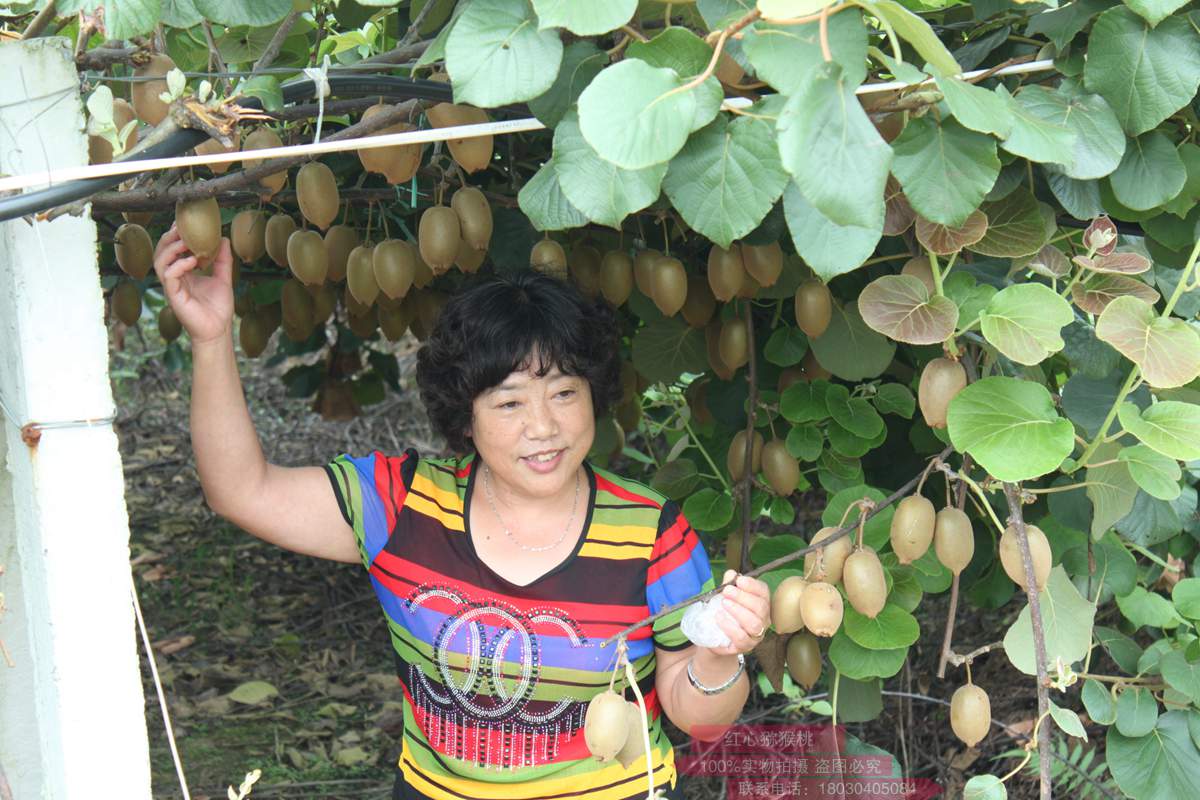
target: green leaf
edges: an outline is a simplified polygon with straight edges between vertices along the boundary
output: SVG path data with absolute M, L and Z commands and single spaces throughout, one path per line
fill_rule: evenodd
M 881 490 L 860 484 L 840 490 L 829 499 L 821 517 L 821 526 L 837 526 L 846 510 L 854 501 L 865 498 L 881 504 L 886 496 Z M 864 533 L 864 542 L 878 551 L 889 539 L 891 522 L 894 515 L 894 508 L 889 506 L 866 522 Z
M 1165 210 L 1181 218 L 1186 217 L 1200 201 L 1200 147 L 1190 142 L 1185 142 L 1178 147 L 1177 152 L 1184 163 L 1187 174 L 1187 178 L 1183 190 L 1163 206 Z
M 202 15 L 198 12 L 192 0 L 162 0 L 161 22 L 169 27 L 182 28 L 188 28 L 200 24 L 203 19 Z
M 1163 678 L 1171 687 L 1184 694 L 1194 702 L 1200 701 L 1200 664 L 1190 663 L 1182 651 L 1174 650 L 1163 655 L 1160 663 L 1160 667 Z
M 1007 99 L 998 95 L 995 91 L 967 83 L 962 78 L 938 76 L 936 80 L 938 88 L 942 91 L 944 100 L 954 116 L 964 127 L 977 132 L 993 134 L 1002 139 L 1010 135 L 1012 128 L 1012 120 Z
M 1137 673 L 1137 664 L 1142 652 L 1141 648 L 1130 638 L 1114 629 L 1096 625 L 1095 632 L 1097 639 L 1120 669 L 1131 674 Z
M 1179 483 L 1182 473 L 1177 461 L 1159 453 L 1146 445 L 1140 444 L 1127 447 L 1120 451 L 1118 458 L 1127 464 L 1130 474 L 1139 487 L 1152 496 L 1162 500 L 1172 501 L 1180 495 L 1181 489 Z
M 229 699 L 241 704 L 250 705 L 258 705 L 280 694 L 276 687 L 266 681 L 251 681 L 241 684 L 228 694 Z
M 988 227 L 983 237 L 968 247 L 973 251 L 985 255 L 1003 258 L 1012 258 L 1038 253 L 1048 238 L 1044 220 L 1036 198 L 1030 192 L 1017 190 L 997 201 L 984 203 L 979 209 L 987 216 Z
M 665 29 L 646 42 L 632 42 L 626 50 L 626 56 L 640 59 L 654 67 L 673 69 L 680 77 L 696 76 L 705 70 L 712 56 L 712 51 L 701 38 L 684 27 L 676 26 Z
M 865 680 L 873 678 L 889 678 L 898 673 L 903 665 L 908 652 L 907 646 L 893 649 L 868 649 L 858 644 L 847 635 L 844 630 L 839 630 L 830 641 L 828 656 L 834 667 L 845 676 L 858 680 Z
M 783 165 L 809 202 L 827 218 L 841 225 L 862 225 L 872 220 L 880 203 L 892 160 L 892 150 L 879 134 L 854 94 L 854 86 L 850 84 L 839 65 L 830 63 L 817 68 L 785 105 L 777 122 L 778 142 Z
M 687 83 L 672 69 L 654 67 L 639 59 L 630 58 L 606 68 L 597 75 L 578 98 L 580 123 L 585 138 L 602 158 L 626 169 L 640 169 L 667 162 L 681 149 L 692 131 L 708 123 L 717 114 L 722 98 L 719 83 L 712 77 L 698 87 L 685 91 L 677 91 Z
M 889 383 L 880 385 L 873 399 L 876 407 L 883 414 L 895 414 L 906 419 L 911 419 L 915 411 L 916 405 L 915 397 L 907 387 L 898 383 Z
M 807 543 L 799 537 L 791 534 L 777 534 L 777 535 L 757 537 L 752 544 L 750 555 L 752 563 L 758 566 L 768 563 L 804 547 Z M 803 556 L 791 563 L 802 565 Z M 775 569 L 770 574 L 786 571 L 781 569 Z
M 1177 583 L 1172 590 L 1172 600 L 1180 614 L 1190 620 L 1200 620 L 1200 578 L 1185 578 Z
M 764 348 L 764 355 L 767 361 L 778 366 L 787 367 L 799 363 L 808 350 L 808 339 L 799 328 L 782 325 L 771 334 Z
M 807 462 L 815 462 L 819 457 L 823 447 L 823 438 L 821 432 L 813 425 L 796 425 L 789 431 L 785 443 L 789 453 L 799 460 Z
M 153 31 L 162 14 L 162 0 L 104 0 L 103 5 L 104 15 L 103 20 L 105 32 L 110 39 L 127 39 Z M 60 8 L 58 13 L 61 17 L 65 12 Z
M 608 62 L 607 55 L 592 42 L 587 40 L 579 40 L 565 47 L 558 74 L 550 88 L 539 96 L 529 101 L 529 108 L 539 120 L 549 128 L 555 128 L 577 99 L 584 89 Z
M 674 500 L 680 500 L 691 494 L 700 482 L 700 476 L 694 461 L 688 458 L 678 458 L 666 463 L 656 471 L 650 482 L 652 488 Z
M 1066 128 L 1075 134 L 1072 160 L 1058 166 L 1071 178 L 1080 180 L 1101 178 L 1113 172 L 1120 162 L 1126 148 L 1126 138 L 1116 115 L 1102 96 L 1078 91 L 1068 91 L 1064 85 L 1055 90 L 1040 86 L 1029 86 L 1021 91 L 1018 101 L 1028 113 L 1054 125 Z
M 1148 210 L 1161 205 L 1180 193 L 1186 181 L 1187 172 L 1182 160 L 1176 151 L 1174 142 L 1165 134 L 1159 131 L 1151 131 L 1130 141 L 1119 166 L 1110 178 L 1113 192 L 1120 203 L 1133 210 Z
M 1068 170 L 1072 167 L 1077 137 L 1075 132 L 1063 125 L 1045 120 L 1031 109 L 1039 107 L 1040 93 L 1034 94 L 1028 101 L 1025 97 L 1027 91 L 1022 91 L 1016 98 L 1010 97 L 1002 84 L 996 89 L 1000 96 L 1008 101 L 1013 124 L 1010 134 L 1001 142 L 1001 146 L 1009 152 L 1037 162 L 1047 162 L 1064 165 Z
M 1045 586 L 1039 594 L 1039 601 L 1044 633 L 1047 664 L 1054 664 L 1058 661 L 1070 665 L 1085 658 L 1090 647 L 1092 630 L 1096 607 L 1081 596 L 1060 565 L 1052 569 Z M 1036 675 L 1030 607 L 1026 605 L 1004 637 L 1004 650 L 1013 666 L 1027 675 Z
M 684 372 L 701 373 L 708 368 L 707 349 L 703 333 L 687 325 L 680 319 L 673 317 L 654 321 L 640 328 L 633 337 L 632 356 L 633 363 L 638 372 L 652 382 L 671 383 Z
M 1125 688 L 1118 697 L 1116 710 L 1117 716 L 1114 728 L 1123 735 L 1133 737 L 1144 736 L 1154 729 L 1158 718 L 1158 705 L 1149 689 L 1142 688 Z
M 1192 796 L 1196 786 L 1200 784 L 1200 754 L 1190 736 L 1188 724 L 1189 711 L 1172 710 L 1159 717 L 1152 733 L 1141 737 L 1127 737 L 1114 727 L 1109 729 L 1106 741 L 1106 759 L 1115 781 L 1123 792 L 1136 800 L 1157 800 L 1161 798 L 1180 798 Z
M 192 0 L 195 9 L 206 19 L 227 26 L 245 25 L 253 27 L 263 27 L 279 21 L 292 10 L 292 0 Z M 111 30 L 109 36 L 117 36 Z
M 1147 383 L 1154 388 L 1169 388 L 1182 386 L 1200 375 L 1200 337 L 1195 330 L 1182 320 L 1160 317 L 1151 304 L 1138 297 L 1122 296 L 1111 301 L 1097 320 L 1096 336 L 1111 345 L 1139 367 Z
M 526 101 L 540 96 L 549 89 L 557 77 L 563 54 L 562 42 L 556 30 L 538 30 L 537 19 L 527 0 L 472 0 L 458 18 L 446 43 L 446 66 L 453 85 L 455 102 L 487 108 Z
M 969 453 L 994 477 L 1002 481 L 1021 481 L 1041 476 L 1057 468 L 1072 451 L 1074 444 L 1074 428 L 1069 421 L 1058 416 L 1051 395 L 1042 385 L 1015 378 L 992 376 L 968 385 L 950 403 L 948 415 L 948 432 L 956 450 Z
M 1059 331 L 1074 319 L 1074 314 L 1069 304 L 1059 294 L 1043 284 L 1035 283 L 1024 283 L 1009 286 L 1001 290 L 993 297 L 980 317 L 983 336 L 1007 357 L 1020 364 L 1035 365 L 1062 349 L 1064 344 Z
M 1043 519 L 1041 524 L 1048 537 L 1054 542 L 1056 551 L 1063 533 L 1077 535 L 1077 539 L 1062 551 L 1061 562 L 1080 590 L 1088 596 L 1095 596 L 1095 581 L 1102 580 L 1104 585 L 1116 595 L 1128 594 L 1136 584 L 1138 571 L 1137 563 L 1116 533 L 1108 532 L 1092 543 L 1091 557 L 1095 564 L 1095 573 L 1092 577 L 1093 585 L 1088 588 L 1089 565 L 1088 534 L 1064 528 L 1055 528 L 1052 517 Z
M 1093 506 L 1091 533 L 1093 538 L 1099 539 L 1117 522 L 1127 515 L 1133 507 L 1137 492 L 1137 486 L 1130 473 L 1128 465 L 1118 459 L 1113 463 L 1088 468 L 1086 472 L 1086 493 Z M 1095 461 L 1100 462 L 1111 460 L 1120 447 L 1115 442 L 1102 445 L 1095 451 Z
M 789 386 L 780 396 L 780 413 L 789 421 L 795 423 L 818 422 L 828 418 L 830 414 L 827 402 L 827 394 L 831 386 L 828 381 L 820 380 L 800 381 Z
M 1088 714 L 1095 722 L 1105 725 L 1112 725 L 1116 719 L 1116 705 L 1110 692 L 1103 684 L 1093 679 L 1086 679 L 1081 690 L 1081 699 Z
M 989 136 L 971 131 L 950 119 L 937 124 L 930 114 L 910 121 L 893 145 L 895 159 L 892 169 L 912 207 L 926 219 L 951 227 L 960 226 L 982 201 L 995 182 L 1000 170 L 995 141 Z
M 1125 618 L 1136 628 L 1145 626 L 1166 629 L 1177 627 L 1183 620 L 1170 601 L 1161 595 L 1137 585 L 1131 593 L 1116 598 L 1117 604 Z
M 518 203 L 522 211 L 538 231 L 562 230 L 586 225 L 588 220 L 567 198 L 561 189 L 553 159 L 543 164 L 538 171 L 521 189 L 518 194 Z
M 1094 180 L 1084 181 L 1076 180 L 1058 172 L 1050 171 L 1046 174 L 1047 182 L 1054 196 L 1068 213 L 1077 219 L 1091 219 L 1103 215 L 1104 209 L 1100 196 L 1100 183 Z
M 959 318 L 959 310 L 953 301 L 943 295 L 931 295 L 926 286 L 920 279 L 910 275 L 885 275 L 871 282 L 861 292 L 858 301 L 865 322 L 873 329 L 895 340 L 912 344 L 936 344 L 944 341 L 953 334 Z
M 727 492 L 719 491 L 709 488 L 703 488 L 686 499 L 683 505 L 683 514 L 692 526 L 699 530 L 718 530 L 727 524 L 732 519 L 734 510 L 733 501 Z
M 853 607 L 847 604 L 844 611 L 843 632 L 855 643 L 864 648 L 871 650 L 889 650 L 908 647 L 919 638 L 920 630 L 918 622 L 911 614 L 894 604 L 888 603 L 873 619 L 857 612 Z
M 1131 403 L 1124 403 L 1117 412 L 1121 426 L 1151 448 L 1173 459 L 1188 461 L 1200 459 L 1200 406 L 1180 401 L 1160 401 L 1143 411 Z
M 959 65 L 926 21 L 913 13 L 895 0 L 864 0 L 862 5 L 877 17 L 891 25 L 896 34 L 906 41 L 941 75 L 955 75 L 962 71 Z
M 963 788 L 963 800 L 1007 800 L 1008 796 L 1005 784 L 996 776 L 988 774 L 986 775 L 977 775 L 969 779 Z
M 264 111 L 273 112 L 281 110 L 284 105 L 284 99 L 278 79 L 270 75 L 262 75 L 251 78 L 240 85 L 238 91 L 247 96 L 260 98 Z
M 607 0 L 603 2 L 578 2 L 578 0 L 532 0 L 537 16 L 540 29 L 557 26 L 568 30 L 580 36 L 593 36 L 609 32 L 629 22 L 637 8 L 637 0 Z
M 1148 22 L 1153 27 L 1180 8 L 1187 4 L 1188 0 L 1126 0 L 1125 4 Z
M 791 237 L 797 252 L 819 277 L 826 281 L 857 268 L 871 256 L 882 235 L 885 206 L 883 199 L 879 198 L 872 217 L 862 224 L 839 225 L 825 216 L 810 203 L 794 182 L 789 182 L 784 191 L 784 211 Z
M 868 327 L 859 312 L 856 301 L 842 306 L 834 305 L 829 326 L 822 335 L 810 341 L 810 346 L 819 364 L 835 376 L 850 381 L 859 381 L 879 376 L 893 360 L 896 347 L 895 343 Z
M 1088 737 L 1077 713 L 1072 710 L 1060 707 L 1051 700 L 1048 705 L 1051 716 L 1060 729 L 1068 735 L 1086 740 Z
M 562 192 L 570 203 L 591 221 L 617 229 L 626 216 L 648 206 L 658 198 L 662 182 L 667 170 L 667 164 L 659 164 L 637 170 L 623 169 L 601 158 L 582 135 L 576 112 L 570 110 L 560 122 L 554 133 L 554 166 Z
M 831 384 L 826 397 L 826 404 L 834 420 L 848 431 L 861 438 L 872 439 L 884 431 L 885 425 L 883 419 L 864 397 L 851 397 L 848 389 L 840 384 Z
M 742 45 L 746 56 L 758 77 L 785 95 L 796 94 L 811 73 L 820 68 L 824 61 L 820 45 L 818 21 L 800 25 L 776 25 L 760 22 L 745 30 Z M 842 66 L 847 83 L 857 87 L 866 76 L 868 38 L 861 14 L 855 9 L 849 9 L 829 17 L 828 22 L 828 43 L 835 62 Z
M 973 276 L 966 272 L 958 271 L 950 275 L 943 283 L 944 292 L 959 308 L 959 323 L 963 326 L 969 325 L 977 318 L 998 291 L 994 286 L 986 283 L 978 284 Z
M 691 228 L 724 248 L 753 231 L 780 197 L 788 180 L 780 161 L 772 127 L 764 121 L 748 117 L 739 117 L 731 122 L 726 115 L 719 115 L 714 121 L 691 137 L 671 162 L 663 184 L 666 194 Z
M 1091 31 L 1083 80 L 1087 89 L 1103 96 L 1112 107 L 1126 132 L 1134 137 L 1151 129 L 1192 100 L 1200 84 L 1200 49 L 1197 45 L 1197 34 L 1187 19 L 1181 16 L 1168 18 L 1152 28 L 1127 7 L 1117 5 L 1100 15 Z

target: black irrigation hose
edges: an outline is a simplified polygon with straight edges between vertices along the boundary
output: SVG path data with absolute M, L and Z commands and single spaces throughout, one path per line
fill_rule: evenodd
M 391 76 L 371 75 L 328 75 L 331 96 L 374 96 L 395 101 L 414 99 L 452 101 L 451 87 L 448 83 Z M 47 210 L 88 197 L 131 178 L 131 174 L 71 181 L 44 189 L 0 199 L 0 222 L 15 219 Z M 139 160 L 177 156 L 208 139 L 206 132 L 183 128 L 160 142 L 137 153 Z M 285 103 L 293 103 L 314 97 L 315 83 L 306 78 L 283 84 L 281 88 Z M 258 98 L 245 98 L 240 104 L 249 108 L 262 108 Z

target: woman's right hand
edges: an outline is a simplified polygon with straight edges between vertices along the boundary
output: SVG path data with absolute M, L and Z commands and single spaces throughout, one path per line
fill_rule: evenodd
M 159 240 L 154 257 L 154 267 L 170 307 L 191 338 L 193 345 L 217 339 L 231 329 L 234 305 L 232 282 L 232 257 L 229 239 L 223 237 L 213 263 L 213 274 L 210 278 L 196 271 L 200 261 L 187 248 L 176 227 L 172 226 Z

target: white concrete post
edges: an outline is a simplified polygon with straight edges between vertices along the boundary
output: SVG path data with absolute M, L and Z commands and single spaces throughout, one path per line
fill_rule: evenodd
M 35 445 L 26 444 L 13 420 L 3 420 L 0 438 L 0 564 L 0 587 L 7 608 L 0 617 L 0 633 L 13 665 L 0 661 L 0 762 L 17 800 L 69 800 L 104 797 L 151 798 L 148 741 L 130 590 L 129 533 L 117 439 L 111 425 L 46 429 Z M 0 222 L 0 398 L 19 423 L 105 418 L 113 414 L 94 222 L 86 215 L 30 225 L 23 221 Z M 86 163 L 87 149 L 77 75 L 67 40 L 46 38 L 0 45 L 0 173 L 14 174 Z

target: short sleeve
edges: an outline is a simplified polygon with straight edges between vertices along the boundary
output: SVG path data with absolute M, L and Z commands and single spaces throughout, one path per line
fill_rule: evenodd
M 683 602 L 713 588 L 715 584 L 709 559 L 702 542 L 675 502 L 669 500 L 663 507 L 647 573 L 647 604 L 652 614 L 672 605 Z M 679 650 L 691 645 L 679 625 L 684 609 L 682 608 L 653 622 L 653 637 L 656 647 L 666 650 Z
M 378 553 L 383 549 L 395 528 L 397 518 L 403 506 L 419 457 L 415 449 L 409 448 L 401 456 L 388 456 L 376 450 L 366 457 L 355 457 L 345 454 L 339 456 L 324 466 L 343 517 L 353 530 L 364 567 L 369 569 Z

